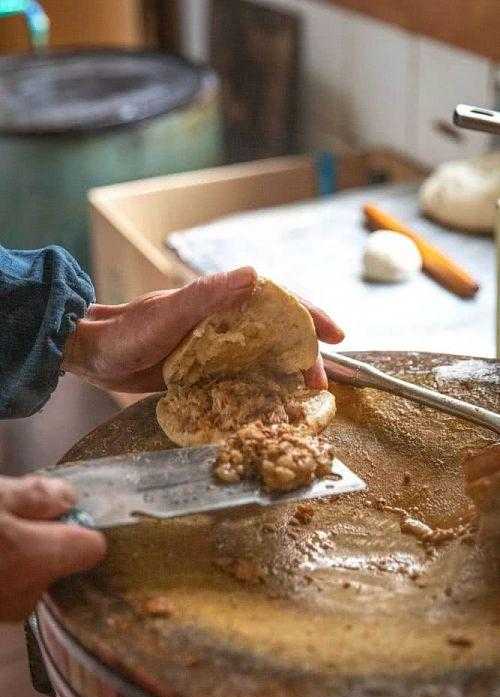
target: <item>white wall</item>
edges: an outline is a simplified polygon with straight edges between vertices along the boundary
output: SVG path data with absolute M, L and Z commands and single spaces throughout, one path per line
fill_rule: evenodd
M 303 78 L 302 105 L 305 118 L 305 148 L 326 147 L 338 138 L 355 146 L 389 145 L 432 166 L 445 160 L 475 154 L 489 148 L 490 140 L 486 135 L 462 131 L 463 143 L 457 143 L 436 131 L 433 125 L 436 119 L 450 119 L 454 106 L 460 102 L 494 107 L 493 68 L 485 59 L 447 45 L 414 35 L 362 15 L 312 0 L 257 0 L 262 4 L 292 11 L 303 17 Z M 208 0 L 184 0 L 183 33 L 185 54 L 197 60 L 208 60 Z

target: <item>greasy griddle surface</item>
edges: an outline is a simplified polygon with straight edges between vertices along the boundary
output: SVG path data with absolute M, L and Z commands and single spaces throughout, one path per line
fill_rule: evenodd
M 109 533 L 109 558 L 97 571 L 65 581 L 51 593 L 61 620 L 85 646 L 155 694 L 191 696 L 352 695 L 449 695 L 490 695 L 500 684 L 500 596 L 498 580 L 488 575 L 488 561 L 475 545 L 458 540 L 443 544 L 432 557 L 415 537 L 401 533 L 398 516 L 366 503 L 382 498 L 392 505 L 418 509 L 415 516 L 433 526 L 447 528 L 468 520 L 473 512 L 464 492 L 460 459 L 466 448 L 484 446 L 495 440 L 490 432 L 381 392 L 333 386 L 339 413 L 328 432 L 340 458 L 369 483 L 369 493 L 315 503 L 315 518 L 307 525 L 290 525 L 294 506 L 281 507 L 237 520 L 213 520 L 203 517 L 137 525 Z M 351 354 L 396 375 L 494 409 L 498 409 L 498 363 L 434 354 Z M 169 447 L 155 422 L 155 396 L 128 409 L 87 436 L 65 456 L 65 460 Z M 151 617 L 140 608 L 144 596 L 167 598 L 168 617 Z M 241 559 L 263 574 L 257 583 L 238 580 L 230 572 Z

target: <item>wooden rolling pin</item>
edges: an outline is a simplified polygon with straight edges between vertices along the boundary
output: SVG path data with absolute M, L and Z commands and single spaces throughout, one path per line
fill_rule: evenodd
M 422 257 L 424 270 L 447 289 L 462 297 L 472 297 L 479 289 L 479 284 L 462 268 L 437 248 L 429 243 L 409 227 L 397 219 L 381 210 L 373 204 L 367 203 L 362 207 L 368 224 L 371 228 L 391 230 L 402 234 L 413 240 L 419 250 Z

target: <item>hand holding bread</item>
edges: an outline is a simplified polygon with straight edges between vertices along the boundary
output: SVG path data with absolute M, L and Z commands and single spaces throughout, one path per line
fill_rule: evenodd
M 231 272 L 204 276 L 179 289 L 155 291 L 122 305 L 92 305 L 84 319 L 79 321 L 75 332 L 68 341 L 65 350 L 63 368 L 78 375 L 92 384 L 120 392 L 141 393 L 159 391 L 165 388 L 162 371 L 165 360 L 194 328 L 213 313 L 240 306 L 252 296 L 257 283 L 257 275 L 253 268 L 245 267 Z M 319 339 L 328 343 L 336 343 L 342 340 L 344 334 L 322 311 L 301 301 L 307 307 Z M 321 388 L 326 386 L 327 380 L 321 360 L 319 356 L 305 372 L 306 383 L 311 387 Z
M 180 446 L 191 446 L 204 443 L 223 442 L 240 428 L 257 421 L 266 426 L 280 424 L 303 425 L 313 434 L 325 429 L 335 412 L 335 401 L 321 373 L 325 369 L 318 361 L 319 352 L 317 330 L 310 311 L 294 296 L 268 279 L 258 278 L 254 291 L 244 304 L 210 314 L 191 331 L 165 361 L 163 372 L 167 392 L 157 405 L 157 416 L 160 425 L 171 440 Z M 303 373 L 317 378 L 306 385 Z M 330 322 L 316 310 L 326 326 Z

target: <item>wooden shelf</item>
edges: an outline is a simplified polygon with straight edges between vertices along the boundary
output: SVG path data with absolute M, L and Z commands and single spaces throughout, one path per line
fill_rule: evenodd
M 500 4 L 497 0 L 350 0 L 327 0 L 333 4 L 357 11 L 385 22 L 399 26 L 411 32 L 442 41 L 485 57 L 491 60 L 500 62 Z

